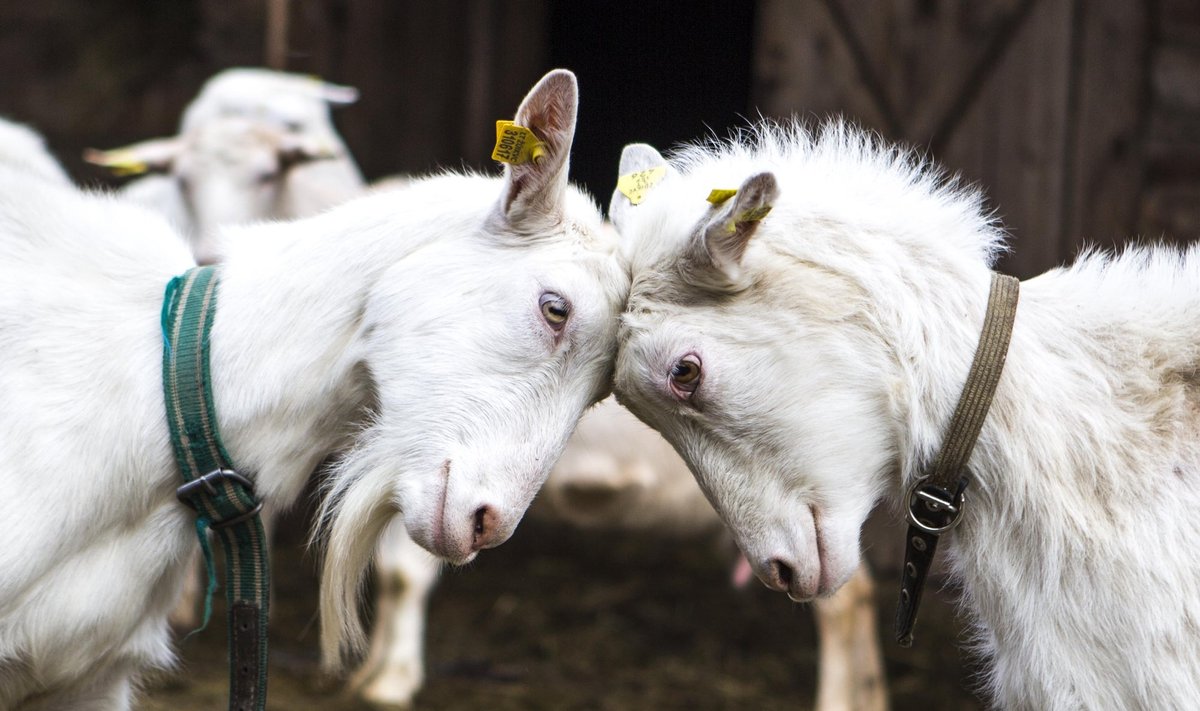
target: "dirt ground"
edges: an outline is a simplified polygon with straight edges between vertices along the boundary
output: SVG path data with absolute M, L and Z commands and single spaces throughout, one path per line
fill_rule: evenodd
M 809 610 L 756 583 L 739 591 L 729 585 L 731 552 L 716 540 L 669 541 L 643 534 L 586 532 L 527 520 L 505 546 L 486 552 L 468 567 L 447 572 L 432 597 L 428 634 L 426 686 L 416 700 L 416 709 L 562 710 L 723 709 L 809 709 L 815 699 L 816 649 L 814 625 Z M 297 515 L 285 526 L 273 554 L 275 605 L 272 611 L 269 710 L 372 709 L 341 694 L 337 682 L 322 678 L 317 666 L 316 582 L 313 563 L 301 544 L 303 523 Z M 894 710 L 953 711 L 983 708 L 970 690 L 973 664 L 955 646 L 961 630 L 945 594 L 927 593 L 915 649 L 903 650 L 890 641 L 896 581 L 889 577 L 878 580 L 878 611 Z M 225 626 L 219 610 L 207 630 L 181 643 L 181 670 L 151 681 L 138 707 L 146 711 L 188 711 L 226 708 Z

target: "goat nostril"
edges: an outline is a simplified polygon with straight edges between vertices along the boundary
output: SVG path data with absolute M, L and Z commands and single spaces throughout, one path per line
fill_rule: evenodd
M 771 564 L 774 573 L 777 580 L 782 584 L 784 588 L 790 590 L 793 582 L 794 574 L 790 566 L 778 559 L 772 559 Z
M 497 518 L 495 513 L 489 506 L 485 505 L 478 508 L 474 513 L 473 544 L 473 548 L 477 550 L 484 547 L 490 542 L 494 535 L 496 528 Z

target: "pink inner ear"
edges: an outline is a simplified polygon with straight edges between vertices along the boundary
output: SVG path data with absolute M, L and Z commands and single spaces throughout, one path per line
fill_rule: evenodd
M 566 120 L 560 103 L 549 101 L 531 107 L 519 123 L 532 130 L 539 140 L 543 142 L 550 152 L 554 152 L 560 143 L 563 126 Z
M 510 210 L 517 197 L 529 189 L 529 171 L 515 171 L 516 166 L 507 166 L 510 173 L 510 185 L 504 201 L 503 208 L 506 213 Z
M 577 100 L 575 84 L 569 75 L 558 74 L 546 78 L 533 96 L 528 97 L 518 116 L 518 123 L 529 128 L 545 143 L 551 152 L 555 152 L 564 141 L 564 134 L 573 131 L 573 112 Z

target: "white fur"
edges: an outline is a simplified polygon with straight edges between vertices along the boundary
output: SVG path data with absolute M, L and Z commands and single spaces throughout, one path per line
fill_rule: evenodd
M 988 293 L 989 267 L 1002 238 L 975 192 L 956 187 L 919 159 L 837 123 L 814 135 L 791 124 L 761 128 L 728 144 L 689 147 L 674 158 L 666 179 L 636 208 L 617 194 L 611 211 L 625 240 L 646 248 L 634 257 L 634 283 L 623 325 L 615 388 L 623 402 L 666 435 L 686 457 L 765 583 L 799 597 L 830 593 L 845 581 L 859 561 L 858 534 L 867 512 L 882 493 L 894 502 L 937 451 L 975 350 Z M 1118 256 L 1092 254 L 1024 283 L 1007 365 L 970 466 L 974 477 L 965 522 L 943 543 L 965 588 L 964 602 L 979 622 L 978 645 L 992 660 L 988 689 L 1002 708 L 1189 708 L 1200 698 L 1200 388 L 1200 248 L 1180 252 L 1164 248 L 1132 249 Z M 779 194 L 768 217 L 753 225 L 703 201 L 711 188 L 736 188 L 763 174 L 760 195 Z M 690 400 L 674 395 L 669 372 L 688 353 L 702 360 L 701 383 Z M 793 569 L 791 582 L 778 576 L 778 562 Z M 626 151 L 653 163 L 646 146 Z
M 203 264 L 221 260 L 220 229 L 270 219 L 291 219 L 313 215 L 366 192 L 361 175 L 332 121 L 330 106 L 351 103 L 357 99 L 357 91 L 306 76 L 256 68 L 235 68 L 222 71 L 210 79 L 184 111 L 177 137 L 144 142 L 107 154 L 143 159 L 148 167 L 166 174 L 150 174 L 128 183 L 119 192 L 125 200 L 154 209 L 185 235 L 196 259 Z M 194 628 L 200 587 L 198 578 L 190 581 L 171 616 L 174 627 Z M 305 150 L 315 158 L 284 165 L 283 156 L 301 157 Z M 272 510 L 264 509 L 263 520 L 269 536 Z M 103 162 L 105 154 L 91 154 Z
M 70 180 L 58 161 L 47 150 L 43 137 L 28 126 L 0 119 L 0 164 L 43 180 L 63 185 L 71 185 Z
M 711 533 L 722 524 L 669 444 L 609 397 L 588 411 L 580 421 L 529 513 L 545 520 L 564 521 L 587 528 L 626 528 L 679 538 Z M 439 562 L 413 546 L 403 527 L 391 525 L 381 537 L 375 561 L 377 595 L 369 654 L 349 684 L 366 699 L 379 704 L 408 705 L 424 681 L 423 645 L 427 600 L 438 579 Z
M 120 191 L 125 198 L 163 213 L 188 238 L 197 259 L 204 263 L 219 261 L 221 250 L 218 235 L 220 227 L 271 219 L 290 219 L 314 215 L 363 193 L 366 185 L 349 151 L 332 123 L 329 104 L 346 104 L 358 97 L 352 88 L 328 84 L 309 77 L 260 69 L 228 69 L 211 78 L 185 111 L 177 137 L 151 140 L 107 152 L 90 152 L 90 159 L 103 164 L 107 157 L 137 160 L 159 174 L 136 179 Z
M 317 462 L 334 450 L 346 452 L 329 480 L 323 519 L 328 531 L 322 591 L 322 648 L 331 667 L 358 641 L 357 586 L 379 532 L 399 512 L 416 542 L 457 563 L 507 539 L 586 407 L 606 393 L 618 311 L 627 293 L 627 275 L 591 201 L 567 187 L 566 174 L 577 99 L 574 77 L 559 70 L 544 78 L 525 101 L 517 118 L 543 135 L 549 148 L 541 164 L 505 169 L 505 179 L 449 175 L 418 181 L 409 189 L 367 197 L 305 221 L 237 228 L 224 266 L 211 346 L 214 396 L 225 444 L 239 469 L 254 478 L 259 494 L 278 508 L 294 501 Z M 8 536 L 0 560 L 0 709 L 27 706 L 118 708 L 127 707 L 131 675 L 171 661 L 166 616 L 182 584 L 196 543 L 190 512 L 173 497 L 177 482 L 161 394 L 161 297 L 166 282 L 193 263 L 163 218 L 115 199 L 30 182 L 0 169 L 0 410 L 0 517 Z M 572 302 L 570 316 L 560 333 L 544 322 L 538 298 L 550 290 Z M 483 533 L 474 528 L 482 505 L 490 512 Z M 78 703 L 83 695 L 105 696 L 104 702 Z
M 581 420 L 530 513 L 549 520 L 565 521 L 581 528 L 604 528 L 640 530 L 673 537 L 685 537 L 706 534 L 722 528 L 719 518 L 693 480 L 685 464 L 663 438 L 636 418 L 610 397 L 589 410 Z
M 359 93 L 352 87 L 332 84 L 310 76 L 259 68 L 230 68 L 222 71 L 210 78 L 186 109 L 181 121 L 181 130 L 186 131 L 218 118 L 234 116 L 264 119 L 299 132 L 335 132 L 327 107 L 355 103 Z
M 602 531 L 623 529 L 676 539 L 687 545 L 689 540 L 723 530 L 721 521 L 670 444 L 609 397 L 585 413 L 530 512 L 531 516 Z M 437 581 L 438 561 L 412 544 L 401 526 L 392 525 L 381 538 L 376 559 L 377 595 L 370 653 L 349 684 L 372 703 L 409 705 L 424 681 L 423 638 L 428 597 Z M 852 584 L 814 606 L 820 640 L 818 711 L 885 711 L 887 695 L 875 621 L 873 586 L 865 564 Z
M 428 600 L 439 578 L 441 563 L 411 541 L 401 522 L 397 521 L 387 527 L 380 538 L 374 560 L 376 583 L 375 607 L 368 654 L 363 662 L 349 680 L 348 687 L 367 700 L 381 705 L 409 706 L 425 681 L 424 644 Z

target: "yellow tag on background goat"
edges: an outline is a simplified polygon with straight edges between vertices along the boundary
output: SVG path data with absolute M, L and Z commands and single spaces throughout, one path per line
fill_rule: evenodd
M 633 205 L 638 205 L 643 201 L 647 192 L 664 178 L 666 171 L 666 166 L 661 166 L 620 176 L 617 183 L 617 190 L 625 195 Z
M 772 210 L 772 206 L 768 205 L 758 207 L 747 210 L 739 215 L 736 219 L 737 222 L 754 222 L 759 221 L 766 217 Z
M 714 205 L 720 205 L 738 193 L 736 189 L 713 189 L 707 198 L 707 201 Z
M 496 122 L 496 144 L 491 157 L 496 161 L 513 164 L 522 164 L 531 161 L 537 162 L 545 152 L 541 143 L 530 129 L 518 125 L 512 121 L 502 120 Z
M 109 169 L 114 175 L 123 177 L 142 174 L 147 172 L 149 167 L 146 163 L 139 159 L 133 151 L 121 149 L 115 149 L 108 151 L 103 151 L 92 149 L 86 149 L 83 156 L 85 161 Z

